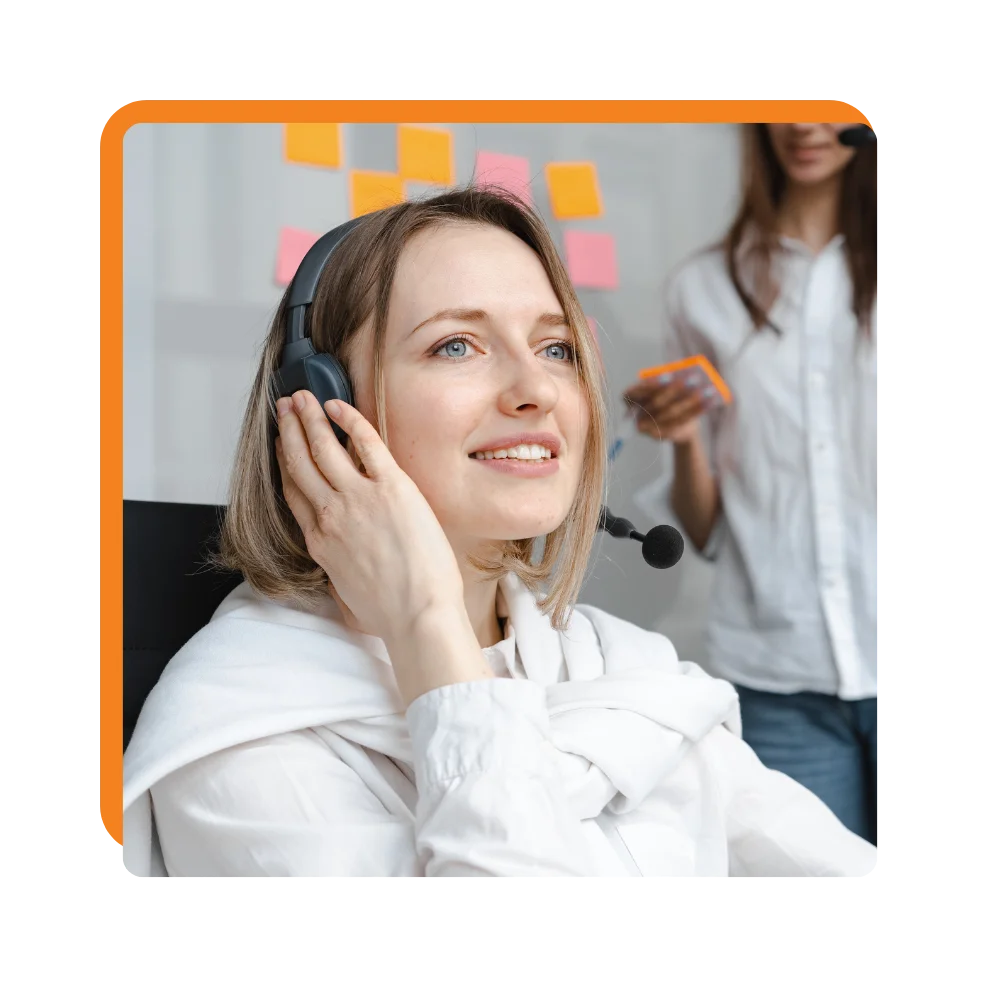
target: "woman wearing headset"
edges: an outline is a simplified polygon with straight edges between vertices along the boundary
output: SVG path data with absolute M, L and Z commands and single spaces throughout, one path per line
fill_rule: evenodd
M 386 209 L 361 220 L 334 250 L 321 274 L 307 324 L 314 347 L 345 366 L 355 403 L 322 403 L 306 390 L 275 398 L 271 380 L 284 348 L 288 293 L 272 325 L 244 421 L 222 540 L 222 560 L 246 576 L 205 627 L 173 658 L 144 706 L 124 760 L 126 865 L 138 875 L 862 875 L 874 866 L 874 848 L 847 830 L 806 788 L 762 766 L 740 738 L 735 691 L 678 658 L 667 639 L 575 602 L 592 547 L 604 492 L 605 414 L 597 349 L 551 237 L 530 209 L 488 192 L 465 190 Z M 330 420 L 347 433 L 349 448 L 338 442 Z

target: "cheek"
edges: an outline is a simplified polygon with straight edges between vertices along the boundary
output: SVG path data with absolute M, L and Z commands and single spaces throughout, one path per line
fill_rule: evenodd
M 438 395 L 407 398 L 405 404 L 391 407 L 387 414 L 387 430 L 392 453 L 397 463 L 428 497 L 445 494 L 459 468 L 455 463 L 466 457 L 462 451 L 462 446 L 469 432 L 469 419 Z
M 856 151 L 845 147 L 838 147 L 838 170 L 842 170 L 856 157 Z
M 589 403 L 585 392 L 580 386 L 576 386 L 564 394 L 564 398 L 559 407 L 559 423 L 565 434 L 573 440 L 578 450 L 582 448 L 586 441 L 590 430 L 591 418 Z

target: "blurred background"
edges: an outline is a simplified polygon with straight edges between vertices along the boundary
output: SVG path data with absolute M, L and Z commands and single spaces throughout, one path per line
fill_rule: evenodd
M 279 271 L 298 233 L 318 235 L 352 217 L 352 171 L 398 172 L 400 134 L 395 124 L 342 124 L 337 167 L 290 161 L 283 124 L 141 124 L 132 127 L 124 139 L 124 499 L 222 504 L 243 411 L 268 323 L 284 288 Z M 595 323 L 607 371 L 612 432 L 625 426 L 621 394 L 641 369 L 666 361 L 662 339 L 664 282 L 671 269 L 688 255 L 721 237 L 739 205 L 739 130 L 734 124 L 438 124 L 451 135 L 455 184 L 472 181 L 483 153 L 522 158 L 533 201 L 565 254 L 568 233 L 602 234 L 615 259 L 590 262 L 602 274 L 577 286 L 585 312 Z M 704 663 L 703 634 L 712 570 L 689 546 L 679 565 L 656 571 L 642 560 L 639 544 L 600 536 L 581 600 L 669 636 L 682 657 Z M 638 494 L 669 471 L 671 446 L 637 435 L 627 442 L 610 470 L 609 507 L 644 531 L 664 517 Z M 554 202 L 544 168 L 551 163 L 592 164 L 601 214 L 569 217 Z M 435 188 L 431 183 L 406 182 L 403 195 L 414 198 Z

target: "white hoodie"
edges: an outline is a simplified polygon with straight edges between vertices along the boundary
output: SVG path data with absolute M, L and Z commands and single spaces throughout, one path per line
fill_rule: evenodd
M 508 617 L 506 639 L 485 652 L 497 679 L 438 687 L 415 700 L 404 713 L 384 643 L 347 627 L 332 599 L 318 614 L 261 598 L 243 583 L 224 600 L 210 622 L 174 656 L 147 700 L 124 759 L 124 847 L 126 868 L 138 875 L 864 875 L 874 867 L 876 849 L 844 828 L 816 796 L 782 774 L 766 769 L 740 737 L 738 705 L 734 688 L 679 660 L 669 640 L 584 604 L 575 608 L 566 634 L 554 630 L 525 586 L 512 574 L 500 581 L 501 612 Z

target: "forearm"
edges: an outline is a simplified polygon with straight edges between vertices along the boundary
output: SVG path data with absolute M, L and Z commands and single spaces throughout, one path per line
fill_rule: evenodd
M 407 633 L 388 637 L 385 642 L 401 695 L 406 706 L 427 692 L 447 685 L 494 678 L 464 607 L 444 607 L 426 612 Z
M 720 503 L 718 483 L 711 469 L 705 447 L 700 436 L 696 436 L 692 441 L 674 444 L 674 475 L 670 498 L 670 502 L 688 536 L 700 551 L 707 543 L 719 513 Z

